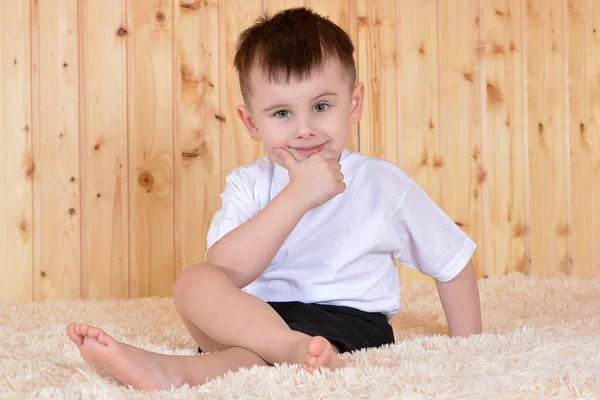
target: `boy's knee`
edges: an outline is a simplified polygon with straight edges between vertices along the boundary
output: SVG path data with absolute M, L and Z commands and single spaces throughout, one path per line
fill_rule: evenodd
M 210 275 L 210 269 L 213 265 L 201 263 L 199 264 L 195 264 L 184 270 L 176 281 L 173 288 L 173 297 L 176 304 L 187 291 L 191 289 L 197 291 L 208 279 L 208 275 Z
M 219 267 L 206 263 L 199 263 L 191 266 L 184 270 L 176 281 L 173 288 L 173 297 L 176 307 L 183 300 L 190 291 L 196 295 L 199 293 L 205 293 L 209 291 L 211 287 L 214 287 L 215 280 L 221 278 L 223 274 Z

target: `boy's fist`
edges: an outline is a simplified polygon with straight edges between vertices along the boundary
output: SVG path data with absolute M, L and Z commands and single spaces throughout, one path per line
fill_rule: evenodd
M 307 211 L 316 207 L 328 201 L 345 190 L 346 185 L 343 181 L 344 176 L 341 171 L 341 165 L 337 160 L 338 156 L 332 150 L 323 150 L 300 162 L 296 160 L 292 154 L 285 149 L 279 148 L 274 148 L 273 152 L 276 157 L 276 161 L 288 170 L 290 178 L 290 187 Z

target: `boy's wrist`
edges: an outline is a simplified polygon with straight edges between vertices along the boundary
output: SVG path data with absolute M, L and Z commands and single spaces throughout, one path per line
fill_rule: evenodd
M 300 218 L 306 214 L 311 208 L 292 182 L 291 182 L 281 191 L 280 195 L 285 199 L 285 203 L 289 205 L 289 211 L 295 213 L 301 213 Z

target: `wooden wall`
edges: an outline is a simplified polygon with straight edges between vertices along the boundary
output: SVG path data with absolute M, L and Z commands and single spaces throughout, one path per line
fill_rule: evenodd
M 359 127 L 351 132 L 348 148 L 396 162 L 405 169 L 479 246 L 473 258 L 479 277 L 519 271 L 544 276 L 565 273 L 588 277 L 600 275 L 600 36 L 600 3 L 594 0 L 279 0 L 0 0 L 0 189 L 0 299 L 25 301 L 49 299 L 110 298 L 171 295 L 172 284 L 183 269 L 204 259 L 206 233 L 213 213 L 219 208 L 224 179 L 233 168 L 263 156 L 262 146 L 250 140 L 234 112 L 241 99 L 232 63 L 237 34 L 264 9 L 271 11 L 306 4 L 340 24 L 355 40 L 359 79 L 366 84 L 365 116 Z M 403 282 L 427 278 L 401 267 Z

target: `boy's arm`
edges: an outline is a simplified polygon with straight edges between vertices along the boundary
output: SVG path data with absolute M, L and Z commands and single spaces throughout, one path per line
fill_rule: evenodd
M 255 216 L 225 235 L 212 246 L 207 253 L 207 262 L 221 267 L 236 286 L 240 288 L 244 287 L 253 281 L 261 275 L 273 259 L 287 238 L 307 211 L 295 203 L 291 189 L 288 185 L 262 210 Z
M 458 336 L 467 337 L 473 334 L 478 334 L 482 332 L 482 325 L 479 295 L 477 281 L 472 261 L 470 260 L 466 267 L 453 279 L 444 283 L 436 280 L 437 287 L 441 303 L 447 318 L 450 336 Z

